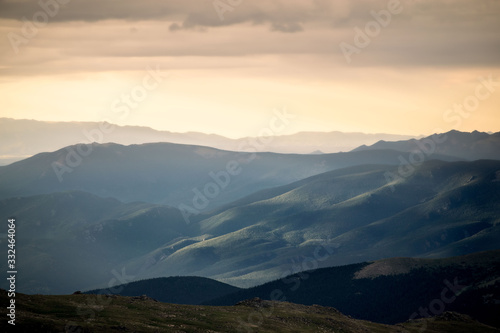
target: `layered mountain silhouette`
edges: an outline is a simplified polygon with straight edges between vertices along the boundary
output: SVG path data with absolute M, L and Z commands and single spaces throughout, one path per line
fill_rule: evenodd
M 390 150 L 370 151 L 317 155 L 307 155 L 264 153 L 223 151 L 214 148 L 166 143 L 149 144 L 124 146 L 116 144 L 94 144 L 70 146 L 51 153 L 42 153 L 21 161 L 0 168 L 0 198 L 41 194 L 73 190 L 85 191 L 103 197 L 113 197 L 125 202 L 142 201 L 166 204 L 174 206 L 184 204 L 203 212 L 246 196 L 260 190 L 286 184 L 334 169 L 370 163 L 400 165 L 400 152 Z M 458 158 L 433 154 L 430 158 L 454 161 Z
M 105 199 L 85 192 L 70 192 L 4 199 L 0 201 L 0 215 L 16 217 L 20 275 L 18 285 L 20 292 L 41 293 L 67 293 L 76 290 L 100 288 L 147 278 L 186 275 L 209 277 L 240 287 L 253 286 L 303 270 L 348 264 L 397 256 L 420 257 L 444 257 L 497 249 L 499 236 L 500 161 L 448 162 L 432 160 L 415 167 L 413 174 L 395 179 L 386 177 L 387 173 L 398 173 L 398 166 L 364 165 L 327 172 L 286 185 L 261 191 L 186 223 L 182 211 L 175 207 L 140 202 L 124 203 L 112 198 Z
M 134 126 L 120 126 L 107 123 L 91 122 L 52 122 L 4 118 L 0 118 L 0 143 L 0 165 L 5 165 L 31 156 L 41 152 L 54 151 L 64 147 L 82 143 L 87 144 L 94 142 L 105 143 L 115 143 L 124 145 L 163 142 L 168 142 L 182 144 L 208 146 L 224 150 L 238 151 L 253 142 L 256 150 L 261 152 L 294 153 L 300 153 L 305 154 L 320 150 L 325 153 L 332 153 L 351 150 L 364 144 L 369 145 L 381 140 L 390 141 L 411 139 L 413 136 L 386 134 L 377 134 L 330 132 L 303 132 L 291 135 L 278 135 L 270 139 L 260 140 L 257 132 L 255 136 L 236 139 L 229 138 L 218 135 L 195 132 L 177 133 L 166 131 L 158 131 L 148 127 Z

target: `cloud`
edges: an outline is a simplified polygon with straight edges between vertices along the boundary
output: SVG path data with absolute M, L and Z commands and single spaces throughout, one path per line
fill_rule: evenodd
M 270 30 L 283 32 L 287 33 L 290 33 L 299 32 L 304 30 L 302 25 L 300 23 L 296 22 L 292 22 L 288 23 L 273 23 L 272 25 L 272 29 Z
M 308 55 L 304 65 L 314 67 L 320 58 L 322 66 L 344 67 L 348 66 L 338 45 L 344 42 L 354 45 L 356 34 L 354 28 L 365 29 L 366 24 L 375 20 L 373 15 L 387 9 L 389 0 L 358 1 L 338 0 L 245 0 L 225 13 L 222 21 L 211 0 L 206 1 L 192 0 L 179 1 L 167 0 L 122 1 L 73 0 L 58 8 L 54 6 L 45 11 L 54 13 L 49 22 L 30 43 L 20 45 L 21 52 L 15 56 L 7 38 L 0 38 L 1 74 L 53 72 L 83 68 L 87 70 L 113 70 L 125 68 L 143 58 L 171 59 L 184 58 L 196 59 L 188 62 L 190 67 L 202 57 L 217 57 L 221 58 L 278 55 L 284 57 Z M 441 67 L 500 66 L 500 1 L 482 0 L 401 0 L 402 13 L 392 16 L 390 24 L 383 28 L 359 54 L 354 54 L 350 67 L 408 67 L 431 66 Z M 0 35 L 4 37 L 10 33 L 22 35 L 22 17 L 32 18 L 34 14 L 42 10 L 37 1 L 0 0 Z M 61 0 L 43 0 L 45 4 Z M 175 64 L 187 62 L 175 60 Z
M 404 9 L 397 19 L 436 28 L 441 26 L 462 27 L 466 26 L 474 30 L 499 27 L 500 2 L 493 0 L 361 0 L 356 1 L 342 0 L 246 0 L 239 1 L 213 0 L 202 1 L 198 0 L 144 0 L 140 1 L 130 0 L 51 0 L 31 1 L 0 0 L 0 18 L 20 20 L 24 17 L 31 21 L 34 14 L 41 11 L 49 12 L 51 22 L 85 21 L 92 22 L 107 20 L 125 20 L 130 21 L 153 20 L 163 20 L 173 22 L 171 30 L 230 26 L 243 23 L 249 23 L 254 25 L 265 24 L 273 31 L 286 32 L 300 32 L 310 24 L 328 24 L 334 29 L 361 24 L 371 19 L 370 12 L 387 9 L 389 2 L 398 1 Z M 221 3 L 225 6 L 222 14 L 216 3 Z M 59 2 L 68 2 L 60 6 Z
M 189 28 L 197 26 L 211 27 L 226 26 L 247 22 L 255 24 L 267 23 L 271 27 L 286 23 L 292 26 L 302 22 L 328 22 L 339 25 L 365 20 L 370 10 L 378 10 L 386 8 L 389 0 L 361 0 L 355 1 L 343 0 L 243 0 L 239 2 L 223 0 L 214 1 L 186 0 L 181 1 L 173 0 L 144 0 L 140 1 L 126 0 L 64 0 L 65 5 L 59 5 L 63 0 L 19 1 L 7 0 L 0 0 L 0 18 L 20 20 L 24 17 L 31 19 L 35 13 L 42 10 L 53 13 L 50 21 L 83 21 L 92 22 L 104 20 L 159 20 L 176 21 L 179 27 Z M 400 0 L 407 11 L 408 16 L 421 13 L 432 16 L 437 15 L 435 19 L 441 21 L 442 18 L 459 15 L 464 18 L 491 11 L 499 7 L 498 2 L 489 0 L 477 0 L 473 2 L 466 0 Z M 224 3 L 226 7 L 222 20 L 217 9 L 216 3 Z

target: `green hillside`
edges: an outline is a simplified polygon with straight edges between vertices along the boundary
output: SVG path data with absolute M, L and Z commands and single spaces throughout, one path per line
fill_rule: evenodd
M 381 166 L 361 166 L 332 171 L 280 188 L 261 192 L 261 201 L 258 193 L 242 200 L 243 204 L 232 207 L 200 222 L 200 232 L 214 236 L 205 241 L 187 246 L 162 259 L 151 269 L 157 274 L 175 274 L 171 267 L 182 267 L 178 274 L 207 276 L 242 287 L 254 285 L 281 277 L 295 262 L 314 257 L 318 247 L 324 247 L 321 254 L 322 260 L 315 263 L 320 267 L 335 266 L 396 256 L 409 256 L 434 257 L 460 255 L 480 251 L 498 249 L 500 205 L 500 183 L 497 179 L 500 161 L 454 162 L 430 161 L 421 165 L 411 176 L 389 183 L 384 176 L 387 172 L 397 172 L 397 168 Z

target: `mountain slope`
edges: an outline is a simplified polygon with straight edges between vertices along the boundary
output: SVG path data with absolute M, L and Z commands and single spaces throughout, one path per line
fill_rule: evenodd
M 425 256 L 434 257 L 458 255 L 487 250 L 498 249 L 500 207 L 497 203 L 500 199 L 500 161 L 452 162 L 430 161 L 421 165 L 412 176 L 388 184 L 384 176 L 386 172 L 397 172 L 397 167 L 363 166 L 338 170 L 319 175 L 272 191 L 274 196 L 269 198 L 270 191 L 261 192 L 263 197 L 259 202 L 258 193 L 243 202 L 247 203 L 226 210 L 199 222 L 200 232 L 211 236 L 204 241 L 189 245 L 158 260 L 150 270 L 158 275 L 199 275 L 214 278 L 241 287 L 255 285 L 270 278 L 279 278 L 295 262 L 314 255 L 319 247 L 323 253 L 328 252 L 322 261 L 316 262 L 320 267 L 333 266 L 397 256 Z M 163 248 L 144 256 L 141 260 L 151 257 L 156 258 Z M 132 262 L 129 269 L 135 270 Z
M 83 192 L 67 192 L 23 198 L 13 198 L 0 201 L 0 216 L 16 218 L 16 234 L 17 266 L 20 272 L 17 282 L 18 291 L 33 293 L 66 293 L 74 291 L 78 286 L 91 287 L 115 279 L 116 275 L 121 273 L 123 267 L 119 264 L 150 252 L 166 243 L 173 241 L 180 237 L 184 239 L 195 233 L 191 227 L 185 223 L 181 213 L 175 208 L 142 203 L 125 204 L 114 199 L 105 199 Z M 0 263 L 0 267 L 6 270 L 7 261 Z M 7 238 L 6 233 L 0 238 L 3 245 Z M 143 269 L 147 269 L 148 262 L 144 262 Z M 6 288 L 6 283 L 2 281 L 0 285 Z
M 231 305 L 246 299 L 255 297 L 270 299 L 278 295 L 277 299 L 307 305 L 315 304 L 337 308 L 342 312 L 355 318 L 390 324 L 423 317 L 438 315 L 445 311 L 455 311 L 467 314 L 487 324 L 500 327 L 500 321 L 497 315 L 500 310 L 500 250 L 444 259 L 434 259 L 396 258 L 339 267 L 326 268 L 297 273 L 253 288 L 245 289 L 206 303 L 214 305 Z
M 149 298 L 135 297 L 80 295 L 56 296 L 28 295 L 16 294 L 17 308 L 15 329 L 4 320 L 0 321 L 0 328 L 7 332 L 13 331 L 34 332 L 57 332 L 61 331 L 82 332 L 121 332 L 125 331 L 144 332 L 301 332 L 334 332 L 357 333 L 407 332 L 418 333 L 424 326 L 429 333 L 454 333 L 459 332 L 476 333 L 492 333 L 500 331 L 473 320 L 468 316 L 452 313 L 446 313 L 430 320 L 420 320 L 392 326 L 357 320 L 346 316 L 334 309 L 317 306 L 305 306 L 282 302 L 273 302 L 258 300 L 250 300 L 237 306 L 225 307 L 218 307 L 183 305 L 176 305 L 157 302 Z M 1 289 L 0 295 L 3 305 L 8 302 L 7 293 Z

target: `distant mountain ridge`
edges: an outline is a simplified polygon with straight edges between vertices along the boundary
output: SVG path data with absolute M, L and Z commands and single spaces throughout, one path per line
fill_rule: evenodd
M 0 216 L 16 217 L 16 245 L 19 270 L 24 269 L 24 273 L 17 276 L 17 287 L 19 292 L 52 294 L 69 293 L 81 287 L 89 289 L 116 278 L 121 272 L 124 263 L 135 257 L 148 253 L 168 242 L 175 242 L 179 237 L 196 239 L 197 230 L 191 225 L 186 224 L 179 210 L 170 207 L 138 202 L 126 204 L 112 198 L 104 199 L 88 193 L 77 191 L 56 193 L 23 198 L 12 198 L 0 201 Z M 7 263 L 0 263 L 0 267 L 4 268 Z M 147 269 L 148 261 L 142 266 Z M 2 234 L 2 239 L 6 239 L 6 234 Z M 3 281 L 0 285 L 5 287 Z
M 99 143 L 115 143 L 124 145 L 165 142 L 214 147 L 222 150 L 239 151 L 250 142 L 259 142 L 257 137 L 247 137 L 239 139 L 233 139 L 214 134 L 208 134 L 195 132 L 177 133 L 166 131 L 158 131 L 148 127 L 134 126 L 123 126 L 113 125 L 113 130 L 105 133 L 98 131 L 103 124 L 96 122 L 53 122 L 5 118 L 0 118 L 0 165 L 5 165 L 31 156 L 39 153 L 58 150 L 64 147 L 82 143 L 88 144 L 95 141 Z M 344 151 L 349 151 L 363 144 L 369 145 L 380 140 L 390 141 L 408 139 L 413 137 L 405 135 L 350 133 L 336 132 L 302 132 L 291 135 L 279 135 L 270 140 L 266 139 L 264 144 L 253 145 L 256 150 L 261 152 L 294 153 L 308 154 L 320 150 L 324 153 L 334 153 Z
M 453 156 L 467 160 L 490 159 L 495 159 L 500 160 L 500 132 L 490 134 L 482 132 L 474 131 L 470 133 L 453 130 L 444 134 L 435 134 L 425 138 L 396 141 L 392 142 L 380 141 L 370 146 L 364 145 L 353 150 L 356 151 L 379 150 L 390 149 L 408 153 L 414 151 L 432 149 L 434 153 Z

